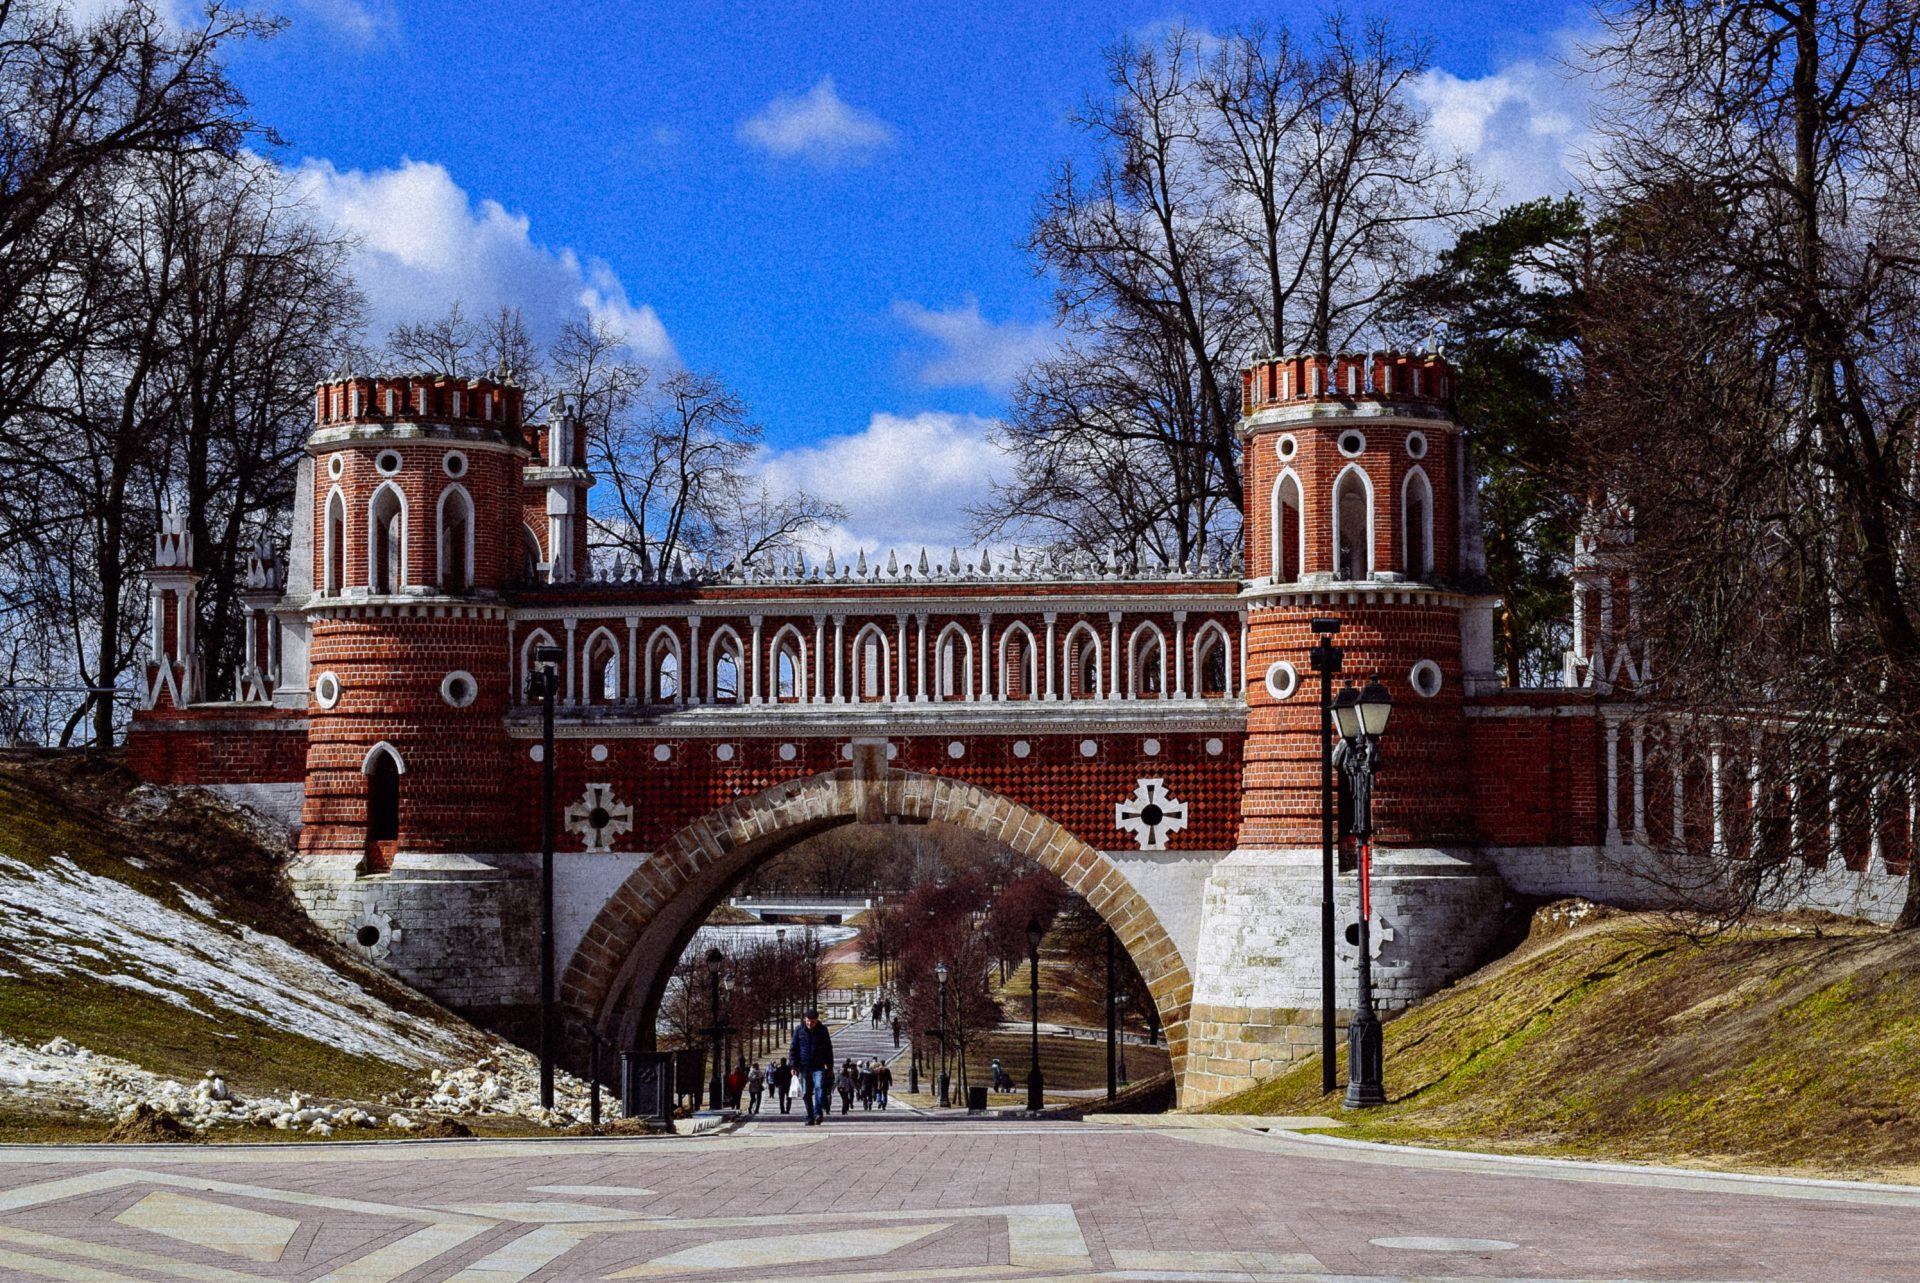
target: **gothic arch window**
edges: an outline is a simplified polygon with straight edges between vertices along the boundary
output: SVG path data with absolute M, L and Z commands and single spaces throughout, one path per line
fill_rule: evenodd
M 1030 631 L 1024 624 L 1016 622 L 1010 625 L 1002 634 L 999 644 L 998 664 L 1000 676 L 1000 697 L 1004 700 L 1030 700 L 1036 697 L 1039 687 L 1039 650 Z
M 935 649 L 935 668 L 934 697 L 941 701 L 971 700 L 974 687 L 974 659 L 972 638 L 959 623 L 950 623 L 940 632 Z
M 853 697 L 855 702 L 882 702 L 888 698 L 891 663 L 891 648 L 885 632 L 876 625 L 870 623 L 856 635 L 853 650 Z
M 459 594 L 469 591 L 473 584 L 474 546 L 474 510 L 471 498 L 463 486 L 456 483 L 446 487 L 440 496 L 437 518 L 438 582 L 442 593 Z
M 738 636 L 731 627 L 723 626 L 715 632 L 709 647 L 709 670 L 707 686 L 710 703 L 735 704 L 742 702 L 742 663 L 743 648 Z
M 344 590 L 346 554 L 346 503 L 341 490 L 336 486 L 331 490 L 326 505 L 323 526 L 323 570 L 322 593 L 330 597 L 340 596 Z
M 1164 636 L 1156 625 L 1142 622 L 1133 632 L 1129 646 L 1129 667 L 1131 686 L 1131 697 L 1137 699 L 1156 699 L 1164 697 L 1167 685 L 1166 674 L 1166 648 Z
M 1410 579 L 1424 580 L 1431 576 L 1433 568 L 1433 495 L 1431 485 L 1422 467 L 1414 465 L 1403 480 L 1401 504 L 1402 522 L 1402 570 Z
M 1225 630 L 1216 622 L 1209 622 L 1196 632 L 1192 645 L 1196 693 L 1202 698 L 1227 698 L 1230 692 L 1232 681 L 1232 663 L 1230 642 Z
M 522 531 L 521 558 L 522 582 L 532 584 L 539 582 L 540 570 L 543 559 L 541 547 L 537 536 L 530 526 L 523 523 Z
M 404 496 L 396 486 L 386 482 L 376 490 L 369 504 L 368 587 L 376 596 L 401 592 L 408 581 L 407 541 L 407 506 Z
M 1100 640 L 1094 629 L 1083 621 L 1069 631 L 1063 643 L 1063 649 L 1069 681 L 1068 697 L 1072 699 L 1100 699 L 1104 692 L 1102 654 Z
M 527 699 L 526 693 L 529 681 L 534 671 L 534 653 L 538 647 L 554 647 L 558 644 L 545 629 L 535 629 L 520 645 L 520 668 L 521 678 L 514 696 L 517 701 Z
M 1336 579 L 1344 581 L 1363 581 L 1370 578 L 1374 567 L 1373 493 L 1371 483 L 1365 471 L 1356 464 L 1350 464 L 1340 474 L 1333 487 L 1332 530 Z
M 679 639 L 673 632 L 663 626 L 654 632 L 647 645 L 646 681 L 648 702 L 655 704 L 673 704 L 681 701 L 681 664 Z
M 1304 543 L 1304 527 L 1302 493 L 1298 477 L 1291 468 L 1286 468 L 1276 482 L 1273 493 L 1271 517 L 1271 576 L 1274 582 L 1289 583 L 1297 581 L 1301 575 Z
M 806 697 L 807 647 L 805 639 L 795 627 L 787 625 L 776 634 L 772 643 L 772 681 L 773 696 L 776 702 L 803 702 Z
M 609 705 L 619 703 L 621 696 L 621 669 L 619 644 L 611 630 L 601 627 L 589 636 L 583 648 L 583 702 L 595 705 Z

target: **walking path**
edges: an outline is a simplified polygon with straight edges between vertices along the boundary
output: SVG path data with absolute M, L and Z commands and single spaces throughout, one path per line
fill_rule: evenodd
M 911 1280 L 1407 1283 L 1438 1280 L 1659 1280 L 1663 1283 L 1915 1283 L 1920 1273 L 1911 1235 L 1920 1189 L 1759 1178 L 1408 1150 L 1256 1130 L 1276 1120 L 1140 1119 L 1101 1125 L 859 1114 L 814 1130 L 762 1120 L 720 1137 L 154 1147 L 0 1147 L 0 1278 L 125 1283 L 186 1279 L 225 1283 L 297 1279 L 373 1283 L 519 1283 L 523 1280 L 673 1279 L 853 1283 Z

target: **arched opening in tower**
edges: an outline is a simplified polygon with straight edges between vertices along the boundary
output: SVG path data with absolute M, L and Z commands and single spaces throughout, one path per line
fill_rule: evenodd
M 369 864 L 375 871 L 391 868 L 393 854 L 398 838 L 400 803 L 399 799 L 400 777 L 398 764 L 391 753 L 375 752 L 367 767 L 367 841 Z
M 1290 583 L 1298 580 L 1301 570 L 1301 494 L 1298 482 L 1292 475 L 1286 475 L 1279 483 L 1276 496 L 1273 537 L 1273 576 L 1276 582 Z
M 1358 471 L 1350 470 L 1342 476 L 1335 491 L 1336 533 L 1336 577 L 1346 581 L 1368 580 L 1372 572 L 1371 504 L 1366 482 Z
M 396 490 L 384 485 L 373 498 L 370 516 L 370 590 L 378 596 L 397 592 L 404 581 L 402 502 Z

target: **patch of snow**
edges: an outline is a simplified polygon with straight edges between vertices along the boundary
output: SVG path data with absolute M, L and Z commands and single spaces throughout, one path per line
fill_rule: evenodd
M 393 1010 L 354 981 L 281 939 L 242 927 L 237 936 L 207 920 L 175 909 L 112 878 L 91 874 L 63 856 L 39 868 L 0 854 L 0 920 L 6 920 L 10 961 L 41 975 L 83 977 L 143 992 L 195 1014 L 235 1013 L 352 1053 L 417 1068 L 471 1058 L 474 1042 L 421 1018 Z

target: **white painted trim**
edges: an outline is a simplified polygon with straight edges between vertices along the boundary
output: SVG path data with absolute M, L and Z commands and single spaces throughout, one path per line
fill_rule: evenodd
M 847 702 L 851 704 L 869 702 L 869 696 L 876 702 L 889 702 L 892 698 L 893 666 L 893 644 L 886 631 L 878 623 L 870 621 L 856 630 L 848 656 L 850 672 L 847 693 Z M 878 690 L 869 690 L 863 658 L 864 639 L 870 634 L 879 639 L 880 657 L 878 667 Z
M 1401 483 L 1400 506 L 1401 543 L 1403 557 L 1409 543 L 1410 491 L 1416 478 L 1425 492 L 1423 544 L 1424 557 L 1422 566 L 1403 565 L 1404 574 L 1423 580 L 1431 577 L 1434 565 L 1434 509 L 1435 497 L 1431 480 L 1422 466 L 1416 464 L 1409 468 Z
M 1037 701 L 1044 697 L 1039 682 L 1040 648 L 1032 631 L 1023 621 L 1015 619 L 1002 628 L 996 648 L 996 662 L 999 672 L 998 699 L 1005 702 L 1011 699 L 1007 654 L 1009 638 L 1016 632 L 1025 637 L 1027 666 L 1027 690 L 1026 700 Z
M 476 577 L 475 556 L 475 531 L 477 512 L 470 493 L 456 480 L 443 488 L 436 505 L 436 585 L 445 591 L 447 576 L 447 551 L 446 547 L 447 509 L 449 500 L 457 497 L 466 507 L 466 532 L 465 541 L 466 583 L 462 592 L 473 592 Z
M 1205 642 L 1209 635 L 1215 636 L 1223 649 L 1225 683 L 1219 696 L 1212 698 L 1233 698 L 1236 692 L 1234 677 L 1236 665 L 1232 640 L 1226 629 L 1216 620 L 1207 620 L 1195 629 L 1190 645 L 1191 662 L 1190 671 L 1193 698 L 1204 698 L 1204 668 Z
M 404 758 L 390 742 L 383 740 L 371 746 L 364 755 L 361 769 L 362 775 L 371 775 L 372 768 L 376 755 L 384 753 L 391 757 L 395 764 L 397 774 L 404 775 L 408 772 Z
M 1380 567 L 1377 554 L 1378 538 L 1378 524 L 1374 490 L 1370 476 L 1360 462 L 1356 461 L 1346 465 L 1335 478 L 1330 490 L 1331 550 L 1332 564 L 1330 568 L 1337 577 L 1341 530 L 1339 497 L 1342 487 L 1349 475 L 1358 475 L 1364 492 L 1367 513 L 1368 555 L 1367 574 L 1350 580 L 1336 580 L 1340 582 L 1364 582 Z
M 934 643 L 931 699 L 935 702 L 971 702 L 974 698 L 975 650 L 972 637 L 968 629 L 957 621 L 951 621 L 939 632 Z M 943 661 L 951 639 L 956 634 L 965 651 L 960 674 L 965 679 L 958 683 L 958 691 L 950 694 L 944 691 L 945 665 Z
M 678 635 L 670 626 L 662 624 L 650 634 L 644 650 L 644 665 L 642 702 L 651 705 L 662 701 L 656 701 L 655 679 L 658 668 L 656 657 L 661 640 L 665 638 L 668 654 L 674 658 L 675 689 L 673 703 L 680 706 L 686 703 L 686 675 L 683 649 Z
M 398 583 L 388 584 L 388 594 L 402 593 L 411 581 L 410 550 L 409 546 L 410 514 L 408 502 L 404 491 L 391 480 L 385 480 L 371 493 L 367 506 L 367 572 L 365 585 L 371 593 L 376 584 L 379 542 L 377 535 L 378 523 L 375 515 L 383 494 L 391 492 L 399 504 L 399 558 L 400 570 Z
M 1280 538 L 1282 505 L 1281 490 L 1288 481 L 1293 482 L 1296 498 L 1295 540 L 1299 555 L 1299 574 L 1304 575 L 1308 570 L 1305 554 L 1306 532 L 1306 510 L 1304 486 L 1294 469 L 1289 466 L 1283 468 L 1275 480 L 1270 496 L 1269 550 L 1268 579 L 1272 582 L 1294 582 L 1282 579 L 1283 568 L 1282 551 Z
M 1072 663 L 1074 639 L 1083 629 L 1092 641 L 1095 664 L 1095 680 L 1092 698 L 1097 700 L 1108 698 L 1105 657 L 1106 653 L 1097 630 L 1087 620 L 1081 620 L 1068 629 L 1060 643 L 1061 668 L 1066 677 L 1062 696 L 1067 699 L 1088 698 L 1071 694 L 1079 671 Z
M 706 703 L 746 706 L 748 699 L 745 665 L 747 650 L 738 633 L 731 625 L 723 624 L 710 635 L 707 646 L 704 689 L 708 693 L 703 697 Z M 730 651 L 735 662 L 734 693 L 732 699 L 723 701 L 718 698 L 719 687 L 717 677 L 722 641 L 731 640 Z
M 808 640 L 795 623 L 789 621 L 778 628 L 768 644 L 769 673 L 765 703 L 784 702 L 805 703 L 810 701 L 814 693 L 811 688 L 809 659 L 810 651 Z M 792 635 L 798 655 L 794 670 L 793 692 L 790 698 L 783 700 L 779 692 L 779 662 L 783 638 Z
M 592 685 L 595 667 L 592 661 L 593 649 L 597 639 L 604 637 L 612 649 L 612 661 L 615 667 L 614 689 L 606 703 L 618 705 L 630 692 L 626 688 L 620 663 L 623 651 L 620 640 L 610 627 L 602 625 L 589 634 L 580 647 L 580 669 L 582 674 L 578 702 L 583 705 L 591 704 L 588 694 Z
M 1132 699 L 1149 698 L 1166 699 L 1172 696 L 1172 684 L 1169 669 L 1170 649 L 1164 632 L 1153 621 L 1141 621 L 1133 630 L 1129 637 L 1127 654 L 1126 697 Z M 1160 691 L 1153 695 L 1143 695 L 1140 688 L 1141 666 L 1141 638 L 1150 633 L 1159 646 L 1160 662 Z

